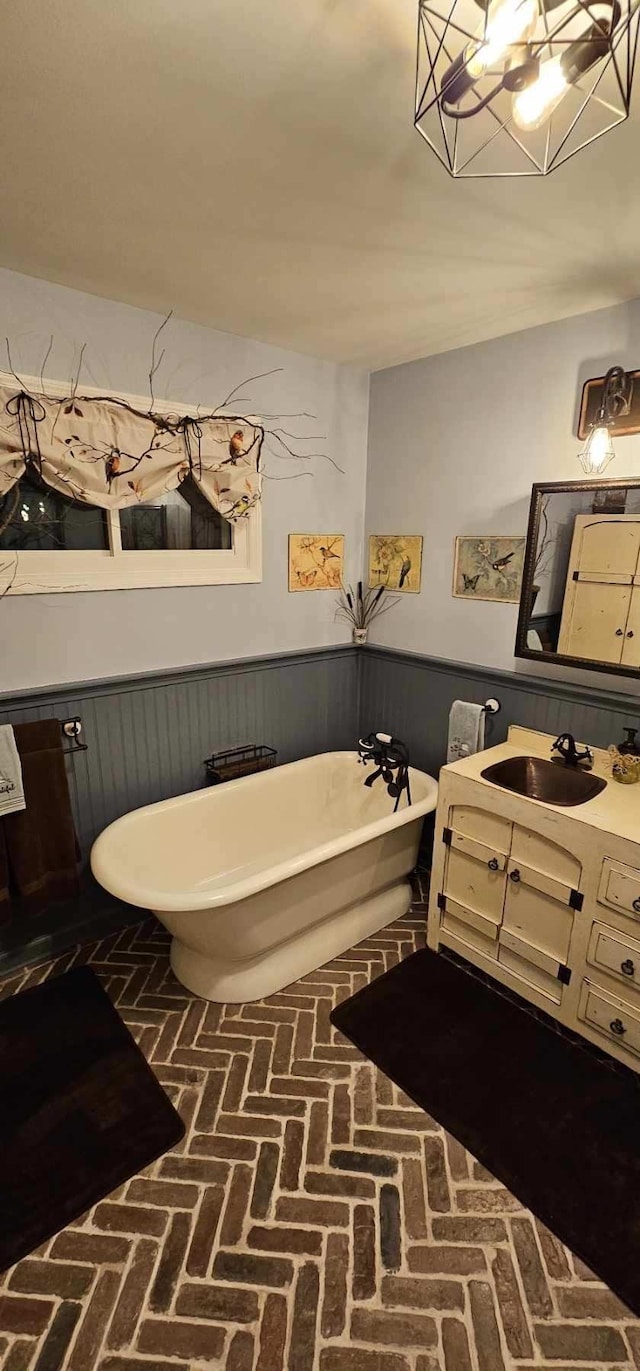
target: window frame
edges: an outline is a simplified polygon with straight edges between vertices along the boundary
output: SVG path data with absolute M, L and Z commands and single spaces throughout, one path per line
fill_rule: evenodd
M 254 584 L 262 581 L 262 503 L 259 499 L 245 517 L 232 524 L 232 549 L 170 549 L 159 551 L 126 551 L 122 548 L 118 510 L 105 510 L 110 547 L 106 550 L 13 551 L 0 549 L 0 594 L 11 595 L 84 592 L 181 586 Z M 63 399 L 69 396 L 69 386 L 25 375 L 25 389 Z M 139 409 L 148 408 L 150 400 L 107 388 L 82 386 L 82 394 L 91 397 L 112 394 Z M 202 408 L 164 400 L 154 401 L 153 411 L 166 415 L 189 415 L 197 418 Z M 0 372 L 0 383 L 16 385 L 16 377 Z M 247 422 L 261 424 L 258 418 L 245 416 Z

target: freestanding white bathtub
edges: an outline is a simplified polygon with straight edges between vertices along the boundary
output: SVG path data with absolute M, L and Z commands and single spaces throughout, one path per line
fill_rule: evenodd
M 238 1003 L 262 998 L 291 983 L 385 926 L 408 910 L 411 894 L 409 875 L 416 861 L 423 816 L 436 808 L 437 783 L 430 775 L 410 770 L 412 805 L 403 797 L 397 814 L 381 778 L 369 789 L 363 784 L 371 769 L 359 764 L 356 752 L 335 752 L 315 756 L 262 773 L 153 804 L 127 814 L 109 826 L 94 843 L 91 858 L 93 874 L 105 888 L 120 899 L 152 910 L 173 935 L 170 960 L 177 978 L 196 994 L 210 1000 Z

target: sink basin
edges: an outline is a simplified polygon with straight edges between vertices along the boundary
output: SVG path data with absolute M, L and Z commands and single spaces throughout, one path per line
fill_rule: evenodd
M 606 786 L 607 782 L 589 772 L 533 756 L 516 756 L 494 764 L 484 769 L 481 774 L 484 779 L 503 788 L 530 799 L 559 806 L 568 807 L 582 804 L 598 795 Z

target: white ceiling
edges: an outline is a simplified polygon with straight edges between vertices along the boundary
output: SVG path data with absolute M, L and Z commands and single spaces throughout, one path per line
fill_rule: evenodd
M 88 291 L 186 318 L 305 352 L 375 367 L 426 355 L 640 295 L 640 134 L 637 115 L 547 178 L 453 182 L 412 127 L 417 0 L 31 0 L 2 6 L 0 69 L 0 264 Z

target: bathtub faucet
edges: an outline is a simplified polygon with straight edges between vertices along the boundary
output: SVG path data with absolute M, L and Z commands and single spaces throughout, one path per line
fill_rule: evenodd
M 370 734 L 358 742 L 359 759 L 364 765 L 372 761 L 377 769 L 367 777 L 364 784 L 370 788 L 376 780 L 382 777 L 387 787 L 388 794 L 395 799 L 394 813 L 397 811 L 403 791 L 407 792 L 407 803 L 411 805 L 411 798 L 409 778 L 409 754 L 407 746 L 401 741 L 381 732 Z

